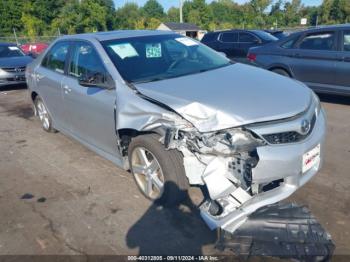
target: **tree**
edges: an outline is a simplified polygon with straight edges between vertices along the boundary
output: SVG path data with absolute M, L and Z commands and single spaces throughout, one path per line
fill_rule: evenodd
M 159 4 L 157 0 L 148 0 L 143 7 L 142 10 L 143 15 L 147 18 L 152 18 L 161 19 L 165 16 L 163 7 Z
M 205 0 L 195 0 L 191 1 L 186 1 L 183 6 L 184 21 L 188 22 L 193 23 L 204 29 L 208 29 L 209 24 L 211 19 L 212 19 L 212 15 L 211 10 L 206 3 Z
M 137 4 L 131 3 L 127 3 L 122 7 L 118 9 L 115 13 L 115 17 L 114 28 L 119 29 L 135 29 L 136 22 L 138 25 L 141 18 L 141 13 L 139 8 Z
M 169 8 L 169 9 L 167 13 L 167 21 L 172 22 L 179 22 L 180 16 L 179 8 L 173 7 Z

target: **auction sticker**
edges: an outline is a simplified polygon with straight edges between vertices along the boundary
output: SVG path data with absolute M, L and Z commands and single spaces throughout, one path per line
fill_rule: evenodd
M 194 46 L 199 44 L 195 41 L 189 38 L 185 37 L 180 37 L 182 38 L 176 38 L 175 40 L 187 46 Z
M 159 43 L 154 43 L 150 44 L 146 44 L 146 58 L 158 58 L 162 57 L 162 53 L 161 44 Z

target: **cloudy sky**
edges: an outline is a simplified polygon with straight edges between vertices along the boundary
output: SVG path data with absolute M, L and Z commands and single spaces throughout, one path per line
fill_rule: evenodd
M 124 5 L 125 2 L 134 2 L 138 4 L 138 5 L 142 5 L 148 0 L 114 0 L 116 7 L 118 7 Z M 170 8 L 172 6 L 178 6 L 179 2 L 179 0 L 158 0 L 163 6 L 166 9 Z M 323 0 L 302 0 L 303 4 L 311 6 L 314 5 L 320 5 L 322 1 Z M 240 3 L 244 3 L 248 1 L 249 0 L 234 0 L 235 2 Z M 213 0 L 207 0 L 207 2 L 211 2 Z

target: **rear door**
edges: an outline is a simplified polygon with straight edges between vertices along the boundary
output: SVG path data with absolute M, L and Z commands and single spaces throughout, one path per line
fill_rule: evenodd
M 62 82 L 65 77 L 64 75 L 66 63 L 65 62 L 68 55 L 69 46 L 69 42 L 65 41 L 57 42 L 48 52 L 44 58 L 40 66 L 37 67 L 35 71 L 35 79 L 38 90 L 40 96 L 43 100 L 53 120 L 55 128 L 59 129 L 67 129 L 67 124 L 65 116 L 65 108 L 61 105 L 63 104 L 62 91 Z
M 219 51 L 225 53 L 229 58 L 233 59 L 239 56 L 239 51 L 238 32 L 224 32 L 220 34 L 219 38 L 219 42 L 217 46 L 217 51 Z
M 311 87 L 320 91 L 329 86 L 335 84 L 335 71 L 337 59 L 336 51 L 337 35 L 337 31 L 318 31 L 320 32 L 307 33 L 302 36 L 291 53 L 290 54 L 290 66 L 295 78 L 306 83 Z
M 334 88 L 338 90 L 333 90 L 333 91 L 350 94 L 350 30 L 340 31 L 340 38 L 339 36 L 340 42 L 339 40 L 340 43 L 338 55 L 338 60 L 336 68 L 336 80 Z
M 99 150 L 116 156 L 117 152 L 117 144 L 115 126 L 114 108 L 116 96 L 116 91 L 100 87 L 87 87 L 80 85 L 78 79 L 83 78 L 87 79 L 97 74 L 102 75 L 106 78 L 109 76 L 98 53 L 92 44 L 86 41 L 75 41 L 73 45 L 67 71 L 67 76 L 63 82 L 64 105 L 69 115 L 70 132 L 84 142 L 93 146 Z
M 259 45 L 262 41 L 254 35 L 248 32 L 240 32 L 239 35 L 239 49 L 238 56 L 241 58 L 246 58 L 248 52 L 251 47 L 254 47 Z

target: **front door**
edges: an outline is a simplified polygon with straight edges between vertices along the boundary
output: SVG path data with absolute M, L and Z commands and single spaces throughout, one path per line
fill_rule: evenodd
M 295 78 L 309 85 L 310 87 L 320 91 L 329 86 L 334 85 L 335 81 L 335 71 L 337 59 L 336 54 L 336 32 L 332 31 L 326 31 L 324 32 L 311 33 L 304 35 L 293 51 L 289 60 Z
M 341 33 L 340 50 L 338 53 L 338 60 L 336 68 L 336 80 L 334 88 L 336 88 L 338 92 L 350 94 L 350 76 L 349 78 L 350 72 L 350 31 L 345 31 Z
M 93 87 L 87 87 L 80 85 L 78 79 L 92 76 L 97 73 L 101 75 L 107 76 L 107 72 L 95 48 L 89 42 L 80 41 L 73 44 L 67 75 L 63 82 L 64 105 L 69 115 L 70 129 L 71 133 L 86 143 L 93 146 L 97 149 L 117 157 L 118 156 L 117 143 L 115 127 L 115 122 L 114 109 L 116 97 L 116 90 L 109 90 L 105 88 Z

